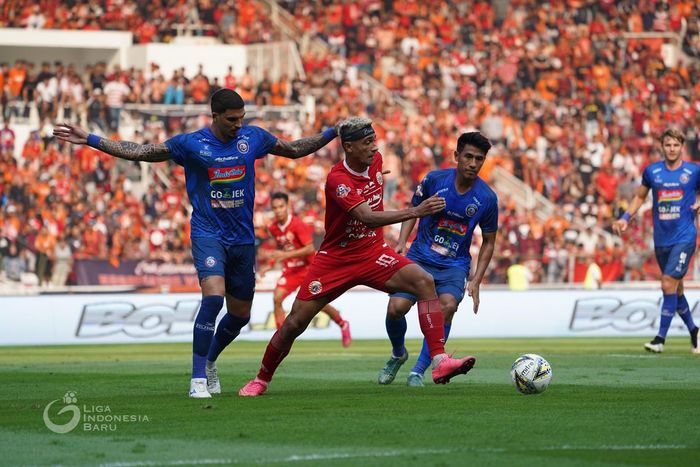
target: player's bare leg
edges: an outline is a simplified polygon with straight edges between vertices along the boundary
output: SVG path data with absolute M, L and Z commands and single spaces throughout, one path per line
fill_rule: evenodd
M 291 293 L 284 288 L 278 287 L 274 289 L 273 298 L 273 312 L 276 326 L 279 331 L 285 319 L 286 314 L 283 308 L 282 304 L 284 299 Z
M 328 304 L 320 311 L 326 313 L 340 328 L 341 330 L 342 346 L 348 348 L 351 342 L 351 338 L 349 322 L 343 319 L 338 309 L 331 305 L 332 304 Z
M 260 369 L 255 379 L 250 381 L 239 390 L 239 396 L 254 397 L 262 395 L 266 390 L 278 366 L 288 354 L 296 338 L 304 332 L 313 319 L 330 301 L 326 298 L 320 298 L 315 300 L 307 301 L 296 299 L 290 312 L 279 331 L 274 334 L 267 346 Z
M 386 282 L 385 287 L 391 292 L 405 291 L 417 297 L 420 328 L 426 339 L 433 367 L 432 371 L 433 381 L 438 384 L 447 384 L 452 377 L 466 373 L 474 366 L 476 359 L 472 356 L 465 357 L 460 359 L 454 359 L 446 354 L 444 350 L 444 319 L 432 276 L 415 264 L 411 264 L 402 268 L 397 272 Z

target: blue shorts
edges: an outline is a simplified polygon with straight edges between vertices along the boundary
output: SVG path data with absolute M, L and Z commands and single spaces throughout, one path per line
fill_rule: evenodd
M 455 297 L 458 305 L 464 297 L 466 284 L 469 272 L 456 268 L 440 268 L 413 260 L 417 264 L 427 272 L 431 274 L 434 280 L 438 296 L 445 294 L 449 294 Z M 407 299 L 415 303 L 418 299 L 414 295 L 403 292 L 391 293 L 389 297 L 398 297 Z
M 217 239 L 207 238 L 192 238 L 192 254 L 195 266 L 200 281 L 206 277 L 213 276 L 221 276 L 225 278 L 225 285 L 226 293 L 237 299 L 247 301 L 253 299 L 255 286 L 255 267 L 256 261 L 254 245 L 240 245 L 226 246 Z
M 667 275 L 677 279 L 682 279 L 688 271 L 689 263 L 695 251 L 695 244 L 691 243 L 686 243 L 663 247 L 655 248 L 655 255 L 663 275 Z

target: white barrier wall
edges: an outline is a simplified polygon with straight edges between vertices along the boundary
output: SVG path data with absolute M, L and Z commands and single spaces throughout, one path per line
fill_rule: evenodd
M 200 297 L 195 294 L 105 294 L 101 295 L 49 295 L 34 297 L 0 297 L 0 345 L 17 345 L 170 342 L 191 342 L 191 332 Z M 463 301 L 453 323 L 451 337 L 458 337 L 651 336 L 658 327 L 660 293 L 655 291 L 531 291 L 525 292 L 481 291 L 481 307 L 477 316 L 472 313 L 472 303 L 469 296 Z M 384 323 L 387 295 L 374 291 L 350 291 L 334 302 L 351 324 L 353 339 L 386 339 Z M 272 315 L 272 293 L 260 292 L 255 297 L 250 324 L 244 329 L 240 338 L 248 340 L 268 340 L 274 331 Z M 301 339 L 335 339 L 339 337 L 339 328 L 322 313 L 303 335 Z M 408 338 L 421 337 L 415 307 L 408 315 Z M 697 310 L 700 292 L 686 293 L 696 321 L 700 323 L 700 314 Z M 681 319 L 676 315 L 669 335 L 687 335 Z M 291 308 L 292 296 L 284 303 L 287 309 Z

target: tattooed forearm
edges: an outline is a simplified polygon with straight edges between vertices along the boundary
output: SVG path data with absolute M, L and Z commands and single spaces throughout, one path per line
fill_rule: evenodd
M 168 148 L 165 144 L 142 144 L 126 141 L 115 141 L 102 138 L 97 148 L 109 154 L 126 160 L 152 162 L 159 162 L 171 159 L 171 155 Z
M 306 156 L 324 147 L 330 140 L 321 134 L 289 142 L 288 141 L 278 140 L 276 144 L 270 152 L 272 154 L 289 158 L 294 159 Z

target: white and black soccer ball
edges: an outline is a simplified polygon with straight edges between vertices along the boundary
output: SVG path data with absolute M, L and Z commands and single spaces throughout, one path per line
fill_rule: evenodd
M 511 368 L 511 378 L 516 388 L 520 393 L 527 394 L 538 394 L 544 392 L 549 385 L 552 377 L 552 370 L 548 361 L 539 355 L 535 354 L 524 354 L 516 359 Z

